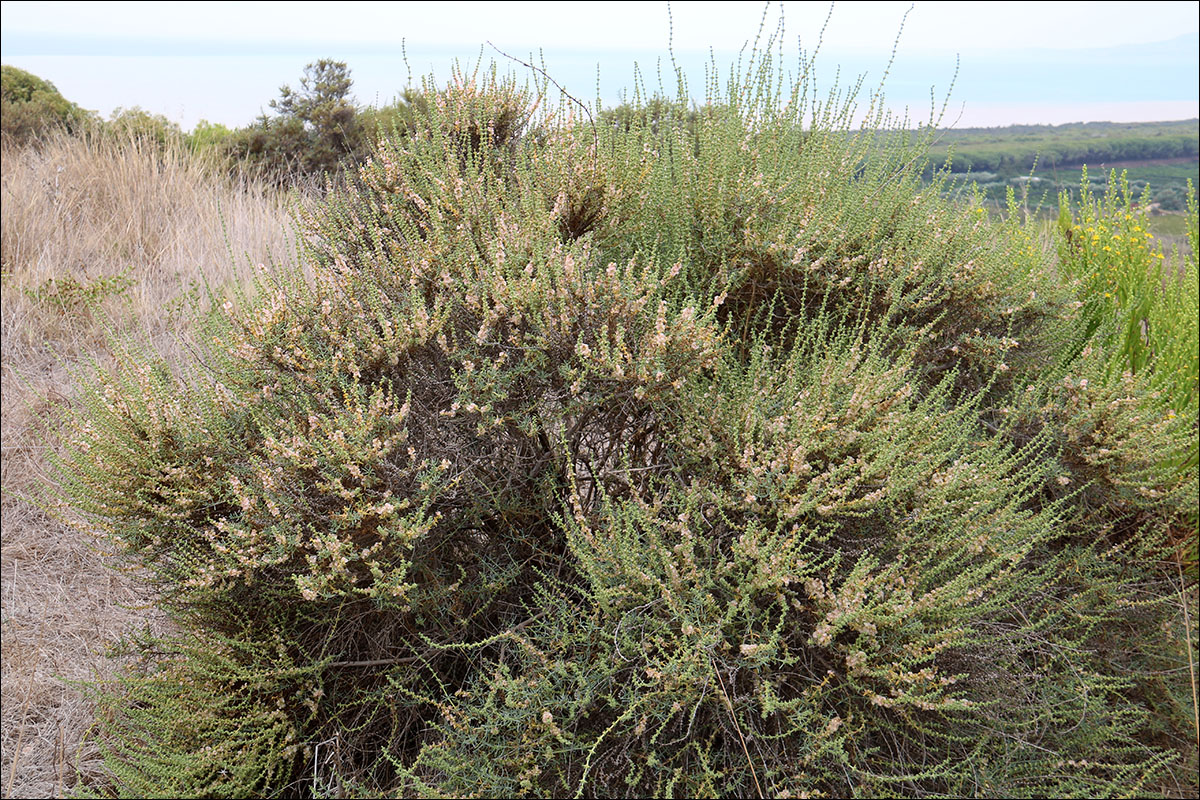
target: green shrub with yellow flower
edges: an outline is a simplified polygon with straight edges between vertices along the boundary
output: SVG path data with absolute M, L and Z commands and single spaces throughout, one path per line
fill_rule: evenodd
M 1187 245 L 1167 254 L 1151 233 L 1145 193 L 1136 199 L 1124 174 L 1110 173 L 1107 189 L 1100 198 L 1092 193 L 1085 168 L 1082 178 L 1081 200 L 1075 212 L 1065 194 L 1060 200 L 1058 257 L 1064 277 L 1072 282 L 1084 304 L 1083 337 L 1107 355 L 1104 381 L 1115 384 L 1125 372 L 1145 374 L 1149 390 L 1141 401 L 1146 413 L 1169 418 L 1195 416 L 1200 384 L 1200 337 L 1197 313 L 1200 308 L 1200 283 L 1197 266 L 1198 227 L 1195 188 L 1188 182 Z M 1198 442 L 1194 435 L 1186 453 L 1164 457 L 1160 466 L 1165 480 L 1197 470 Z M 1179 553 L 1194 581 L 1197 568 L 1197 520 L 1191 515 L 1190 531 L 1177 533 Z

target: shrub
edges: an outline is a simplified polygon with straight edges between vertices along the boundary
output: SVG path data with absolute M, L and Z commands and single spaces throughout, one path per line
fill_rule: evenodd
M 423 102 L 423 95 L 412 90 L 405 90 L 393 102 L 383 106 L 369 106 L 359 108 L 357 112 L 358 123 L 365 140 L 361 148 L 355 154 L 358 161 L 363 163 L 373 155 L 380 140 L 389 137 L 406 135 L 414 126 L 417 115 L 413 105 Z
M 1129 512 L 1147 505 L 1175 504 L 1167 517 L 1173 524 L 1172 535 L 1194 581 L 1197 569 L 1196 477 L 1200 442 L 1196 437 L 1196 410 L 1200 400 L 1200 329 L 1196 315 L 1200 305 L 1200 282 L 1195 245 L 1198 227 L 1195 194 L 1189 181 L 1187 205 L 1190 251 L 1168 258 L 1150 235 L 1146 203 L 1136 204 L 1126 177 L 1110 173 L 1106 191 L 1099 199 L 1091 192 L 1085 168 L 1077 223 L 1065 193 L 1060 200 L 1059 251 L 1064 274 L 1075 281 L 1083 310 L 1078 341 L 1095 354 L 1091 393 L 1110 391 L 1123 384 L 1126 388 L 1118 391 L 1132 419 L 1117 422 L 1115 414 L 1105 425 L 1097 418 L 1086 427 L 1095 431 L 1082 443 L 1076 456 L 1096 467 L 1115 464 L 1126 466 L 1136 462 L 1112 457 L 1114 439 L 1147 435 L 1144 421 L 1154 420 L 1160 428 L 1182 428 L 1188 435 L 1184 449 L 1162 445 L 1149 451 L 1154 456 L 1138 467 L 1140 477 L 1109 478 L 1102 496 Z M 1140 376 L 1136 391 L 1130 391 L 1134 375 Z
M 853 131 L 853 105 L 815 104 L 806 78 L 787 88 L 763 55 L 690 118 L 681 99 L 617 125 L 590 125 L 569 102 L 557 110 L 492 72 L 463 77 L 422 99 L 411 136 L 385 139 L 353 180 L 299 220 L 308 244 L 301 270 L 261 276 L 258 294 L 214 313 L 197 363 L 179 379 L 133 350 L 82 396 L 59 467 L 63 490 L 85 519 L 152 576 L 181 633 L 139 644 L 143 658 L 118 690 L 101 691 L 103 743 L 121 794 L 271 795 L 840 796 L 904 793 L 1097 796 L 1157 791 L 1188 774 L 1180 714 L 1154 716 L 1187 679 L 1171 668 L 1177 608 L 1160 568 L 1163 515 L 1151 507 L 1113 539 L 1083 510 L 1090 484 L 1074 471 L 1050 419 L 1082 413 L 1053 386 L 1094 364 L 1076 338 L 1085 315 L 1045 254 L 1007 226 L 920 187 L 926 138 L 879 137 L 880 114 Z M 1156 447 L 1183 448 L 1182 423 L 1152 421 L 1111 456 L 1137 472 Z M 1028 395 L 1043 399 L 1038 419 L 1013 406 Z
M 179 125 L 162 114 L 155 114 L 135 106 L 130 108 L 116 108 L 110 118 L 103 126 L 103 134 L 122 139 L 142 139 L 163 149 L 183 143 L 184 135 Z
M 90 119 L 92 114 L 64 98 L 53 84 L 30 73 L 9 65 L 0 66 L 0 117 L 3 121 L 2 132 L 5 137 L 21 143 L 57 127 L 75 129 Z
M 235 131 L 222 124 L 200 120 L 189 134 L 185 135 L 184 140 L 190 152 L 201 160 L 213 161 L 231 171 L 237 171 L 230 158 L 236 133 Z
M 306 178 L 336 178 L 343 167 L 352 169 L 367 157 L 374 137 L 380 129 L 388 133 L 405 119 L 403 99 L 391 106 L 366 112 L 356 106 L 350 93 L 352 81 L 346 63 L 323 59 L 307 65 L 298 90 L 282 85 L 279 98 L 269 103 L 276 116 L 262 116 L 251 126 L 234 132 L 225 145 L 227 152 L 254 172 L 280 183 Z

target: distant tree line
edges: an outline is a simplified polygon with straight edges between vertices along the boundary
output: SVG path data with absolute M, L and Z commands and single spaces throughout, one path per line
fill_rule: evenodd
M 279 98 L 269 101 L 270 111 L 242 129 L 202 120 L 187 134 L 174 121 L 137 107 L 116 110 L 108 120 L 65 99 L 52 83 L 12 66 L 3 66 L 3 114 L 0 135 L 7 140 L 26 145 L 55 130 L 94 135 L 132 136 L 165 145 L 177 143 L 193 151 L 225 160 L 230 169 L 281 184 L 307 179 L 322 179 L 339 174 L 343 168 L 364 161 L 378 135 L 412 129 L 415 105 L 421 103 L 414 92 L 406 91 L 391 104 L 379 107 L 357 106 L 351 93 L 352 79 L 346 63 L 323 58 L 307 65 L 297 87 L 281 86 Z
M 954 171 L 983 170 L 998 172 L 1028 170 L 1036 163 L 1041 167 L 1096 165 L 1109 162 L 1175 158 L 1200 158 L 1200 145 L 1194 135 L 1173 135 L 1154 137 L 1129 137 L 1042 142 L 1034 144 L 963 145 L 953 149 L 953 164 Z
M 939 166 L 952 156 L 952 169 L 957 172 L 995 172 L 1010 176 L 1029 172 L 1036 164 L 1039 169 L 1087 165 L 1093 167 L 1115 162 L 1163 159 L 1200 159 L 1200 119 L 1181 121 L 1138 123 L 1077 123 L 1055 126 L 1018 125 L 1001 128 L 953 129 L 939 132 L 939 142 L 931 150 L 932 166 Z

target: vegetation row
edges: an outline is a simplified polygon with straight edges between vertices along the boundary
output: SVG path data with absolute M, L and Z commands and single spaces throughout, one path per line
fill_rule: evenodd
M 1194 161 L 1200 159 L 1200 143 L 1197 136 L 1199 120 L 1126 124 L 1102 123 L 1075 124 L 1056 126 L 1015 126 L 999 129 L 964 129 L 947 131 L 932 152 L 937 156 L 947 155 L 953 150 L 956 170 L 997 171 L 1014 170 L 1028 172 L 1035 162 L 1046 168 L 1102 164 L 1112 162 L 1171 159 Z

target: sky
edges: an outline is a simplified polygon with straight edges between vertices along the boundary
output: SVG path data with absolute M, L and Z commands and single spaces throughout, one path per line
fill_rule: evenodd
M 456 57 L 465 63 L 496 58 L 502 70 L 529 73 L 484 43 L 527 61 L 533 58 L 574 95 L 612 105 L 633 89 L 635 61 L 651 93 L 670 64 L 669 45 L 688 78 L 691 96 L 703 102 L 706 65 L 712 57 L 726 71 L 764 22 L 767 33 L 775 31 L 782 5 L 751 2 L 364 2 L 33 2 L 6 0 L 0 3 L 0 60 L 52 81 L 67 98 L 107 116 L 117 107 L 139 106 L 191 128 L 200 118 L 240 127 L 265 111 L 283 83 L 296 85 L 306 63 L 328 56 L 349 63 L 359 103 L 387 103 L 405 86 L 431 73 L 444 84 Z M 865 74 L 867 87 L 878 85 L 896 43 L 896 57 L 884 88 L 891 108 L 924 122 L 954 82 L 946 120 L 960 127 L 1105 120 L 1129 121 L 1200 117 L 1200 2 L 938 2 L 838 2 L 791 2 L 782 4 L 785 64 L 794 71 L 800 47 L 809 52 L 821 41 L 816 83 L 821 91 Z

